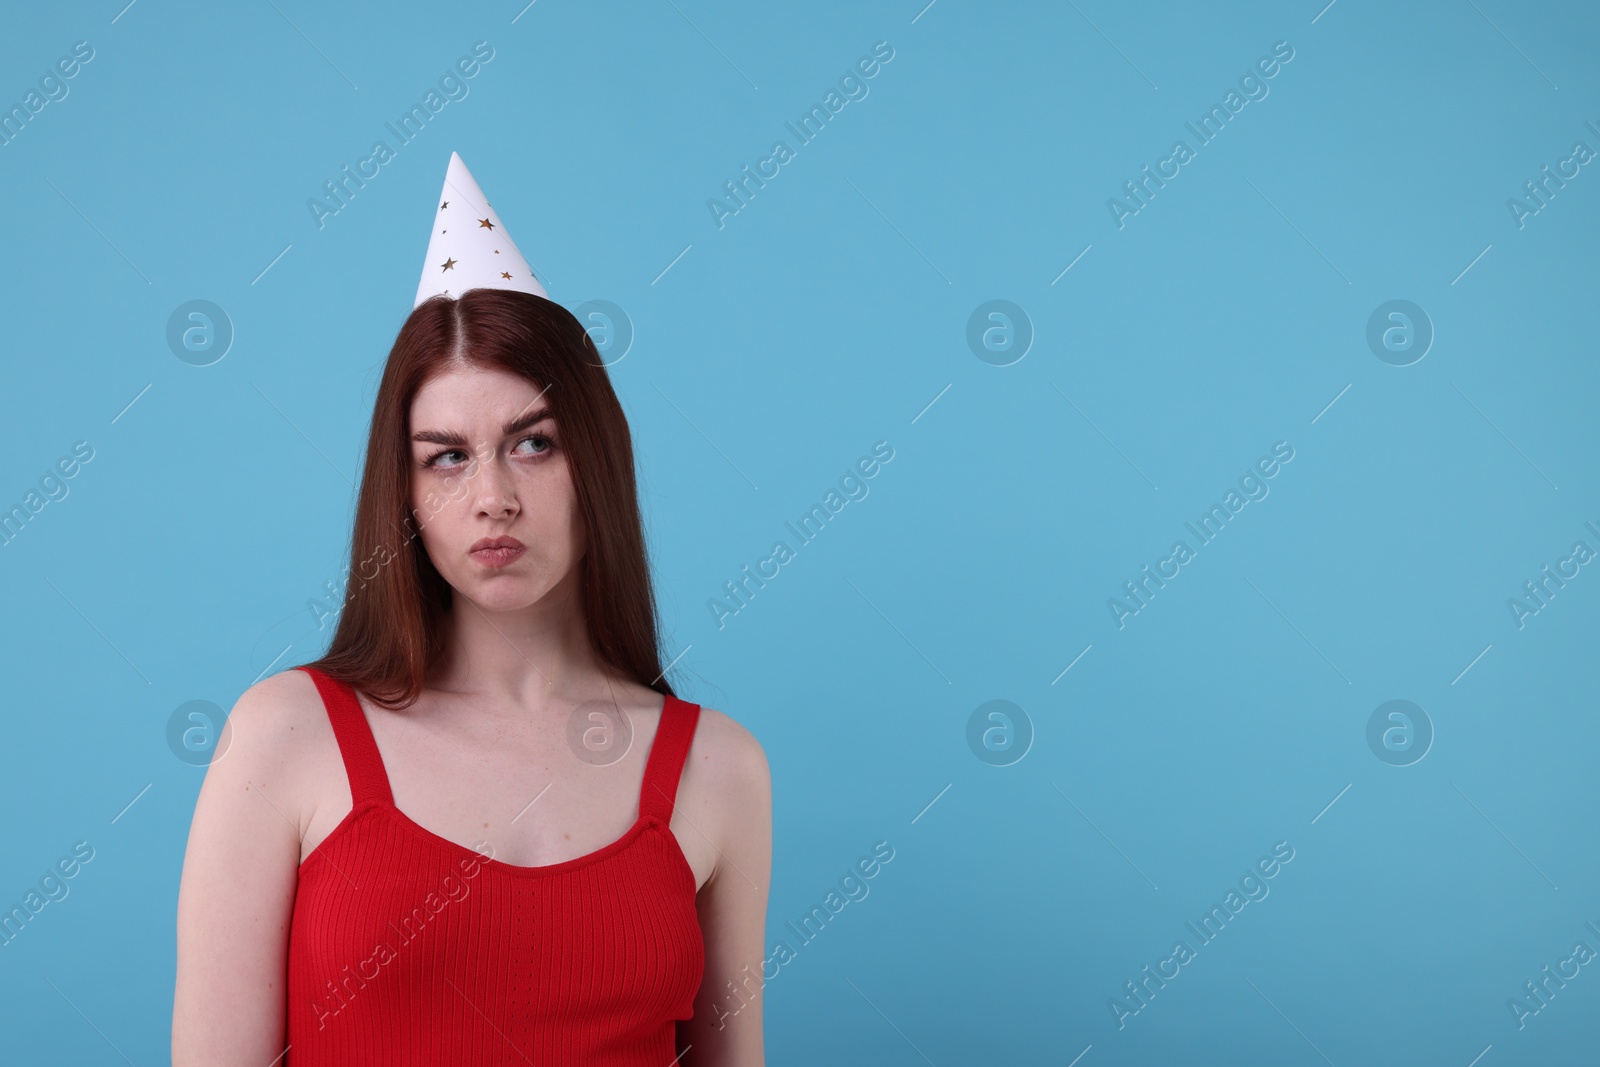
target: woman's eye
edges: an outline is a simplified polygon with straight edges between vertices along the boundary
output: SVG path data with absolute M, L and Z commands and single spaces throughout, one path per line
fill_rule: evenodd
M 447 456 L 463 454 L 458 450 L 453 449 L 435 453 L 424 461 L 424 466 L 432 468 L 441 466 L 438 461 Z
M 541 455 L 549 451 L 553 446 L 553 441 L 545 435 L 537 434 L 524 438 L 518 442 L 519 446 L 530 441 L 539 443 L 543 446 L 530 454 Z

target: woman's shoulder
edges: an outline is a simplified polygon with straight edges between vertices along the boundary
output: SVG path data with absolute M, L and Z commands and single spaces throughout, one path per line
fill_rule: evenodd
M 758 801 L 770 792 L 770 770 L 765 751 L 754 733 L 733 717 L 717 709 L 701 705 L 694 737 L 688 754 L 686 771 L 692 768 L 695 776 L 712 786 L 716 793 Z
M 313 679 L 307 672 L 298 668 L 291 668 L 263 678 L 250 686 L 239 696 L 228 718 L 230 724 L 251 728 L 261 742 L 289 743 L 296 739 L 290 735 L 299 734 L 303 740 L 305 731 L 327 721 L 325 706 Z
M 289 670 L 253 683 L 237 699 L 226 719 L 197 797 L 190 837 L 190 847 L 202 884 L 233 885 L 250 879 L 278 889 L 293 877 L 309 815 L 315 812 L 317 780 L 329 776 L 328 758 L 338 761 L 331 730 L 312 679 L 301 670 Z M 237 842 L 254 842 L 254 848 L 237 848 Z
M 240 785 L 268 780 L 277 782 L 287 805 L 298 807 L 297 800 L 313 760 L 307 758 L 331 746 L 332 731 L 321 696 L 309 674 L 299 669 L 289 669 L 256 681 L 239 696 L 228 715 L 221 740 L 207 775 Z
M 705 857 L 708 873 L 701 886 L 707 885 L 726 864 L 743 875 L 727 884 L 755 886 L 752 875 L 764 885 L 770 858 L 772 826 L 772 791 L 770 771 L 765 751 L 753 732 L 733 717 L 717 709 L 701 706 L 695 734 L 688 752 L 679 793 L 679 806 L 688 809 L 685 817 L 698 833 L 688 835 L 688 840 L 704 839 L 714 851 Z

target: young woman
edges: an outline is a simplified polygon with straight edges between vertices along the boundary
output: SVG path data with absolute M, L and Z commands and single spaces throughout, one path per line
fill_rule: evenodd
M 207 769 L 189 836 L 178 906 L 174 1067 L 471 1064 L 759 1067 L 764 1063 L 760 988 L 771 844 L 770 779 L 764 753 L 751 734 L 723 713 L 679 700 L 664 680 L 627 423 L 591 339 L 568 310 L 530 292 L 480 287 L 420 302 L 399 332 L 379 386 L 358 502 L 345 604 L 326 656 L 252 685 L 231 711 L 227 752 Z

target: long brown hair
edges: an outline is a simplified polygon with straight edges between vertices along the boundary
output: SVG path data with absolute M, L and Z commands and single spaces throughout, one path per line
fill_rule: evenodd
M 625 417 L 593 340 L 571 312 L 544 297 L 508 290 L 476 287 L 455 298 L 434 296 L 415 308 L 400 329 L 385 366 L 375 402 L 351 541 L 349 577 L 338 625 L 325 655 L 309 664 L 367 694 L 378 705 L 396 710 L 412 705 L 445 649 L 442 623 L 454 592 L 431 562 L 419 539 L 411 505 L 410 408 L 422 385 L 441 372 L 466 365 L 508 371 L 533 382 L 556 417 L 586 535 L 586 551 L 579 564 L 582 604 L 588 636 L 597 656 L 621 674 L 660 693 L 675 695 L 661 668 L 658 621 L 637 494 L 631 438 Z

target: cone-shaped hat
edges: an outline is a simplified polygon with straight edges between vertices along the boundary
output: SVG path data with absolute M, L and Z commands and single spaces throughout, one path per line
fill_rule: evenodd
M 441 292 L 454 298 L 472 287 L 501 288 L 531 293 L 548 299 L 548 295 L 505 229 L 458 154 L 452 151 L 432 230 L 414 306 Z

